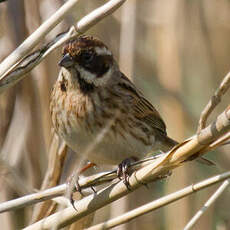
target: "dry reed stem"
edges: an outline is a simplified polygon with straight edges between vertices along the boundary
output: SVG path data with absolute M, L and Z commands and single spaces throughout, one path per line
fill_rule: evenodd
M 229 72 L 222 81 L 220 85 L 213 96 L 212 97 L 202 112 L 200 118 L 198 126 L 197 133 L 198 133 L 203 129 L 205 128 L 208 117 L 215 108 L 221 101 L 223 95 L 226 93 L 230 86 L 230 72 Z
M 227 172 L 205 180 L 200 182 L 193 185 L 191 185 L 178 191 L 165 196 L 161 198 L 139 207 L 124 214 L 116 217 L 107 221 L 91 227 L 86 230 L 102 230 L 109 229 L 116 226 L 126 223 L 140 216 L 150 212 L 159 208 L 166 205 L 178 200 L 198 191 L 214 184 L 222 181 L 230 177 L 230 172 Z M 220 188 L 221 188 L 221 192 L 217 194 L 220 195 L 226 187 L 228 185 L 225 181 Z M 217 198 L 215 195 L 215 199 Z

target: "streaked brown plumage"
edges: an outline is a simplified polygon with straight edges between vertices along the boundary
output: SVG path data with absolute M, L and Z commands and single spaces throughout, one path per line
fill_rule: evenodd
M 59 64 L 62 67 L 52 92 L 50 108 L 53 125 L 56 131 L 66 142 L 73 150 L 80 154 L 85 154 L 87 159 L 97 164 L 118 164 L 123 160 L 133 156 L 141 158 L 151 151 L 159 150 L 166 151 L 177 143 L 167 136 L 165 124 L 158 112 L 153 106 L 124 74 L 120 70 L 110 51 L 102 42 L 95 38 L 88 36 L 82 36 L 67 43 L 63 50 L 63 57 Z

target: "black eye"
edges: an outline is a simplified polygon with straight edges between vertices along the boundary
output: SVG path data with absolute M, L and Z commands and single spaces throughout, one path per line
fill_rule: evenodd
M 93 53 L 89 52 L 85 52 L 81 54 L 81 57 L 82 61 L 87 62 L 85 63 L 90 63 L 93 59 L 94 56 Z

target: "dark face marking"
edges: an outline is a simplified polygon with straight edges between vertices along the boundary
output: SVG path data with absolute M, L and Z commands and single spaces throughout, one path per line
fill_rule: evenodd
M 60 81 L 60 88 L 62 92 L 66 92 L 67 91 L 68 83 L 68 82 L 64 77 L 62 73 L 62 81 Z
M 98 77 L 100 77 L 108 71 L 110 66 L 111 58 L 113 58 L 109 55 L 97 55 L 94 51 L 90 51 L 87 50 L 83 51 L 82 52 L 78 57 L 77 55 L 76 60 L 79 64 L 81 66 L 88 71 L 94 74 Z
M 60 89 L 61 87 L 61 91 L 66 92 L 66 87 L 65 83 L 61 82 Z
M 63 53 L 63 57 L 65 54 L 69 54 L 73 59 L 76 62 L 83 68 L 99 77 L 103 76 L 109 69 L 109 68 L 113 61 L 113 59 L 112 55 L 98 55 L 95 51 L 96 47 L 100 48 L 104 48 L 108 49 L 101 41 L 97 39 L 90 36 L 81 36 L 69 42 L 64 46 Z

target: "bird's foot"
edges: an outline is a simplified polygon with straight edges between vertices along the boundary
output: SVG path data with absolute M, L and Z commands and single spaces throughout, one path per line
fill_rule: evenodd
M 79 171 L 75 173 L 74 173 L 68 178 L 67 183 L 66 196 L 69 200 L 73 208 L 77 211 L 76 207 L 74 205 L 74 201 L 73 196 L 74 192 L 78 192 L 82 195 L 80 196 L 84 196 L 83 192 L 82 194 L 82 189 L 79 183 L 79 175 L 81 174 L 90 168 L 96 166 L 95 164 L 90 162 L 91 163 L 89 163 Z M 96 191 L 92 186 L 91 188 L 95 194 L 96 192 Z
M 130 189 L 131 191 L 131 188 L 129 182 L 129 177 L 131 172 L 130 171 L 130 167 L 131 163 L 136 161 L 139 159 L 135 157 L 130 157 L 132 158 L 128 158 L 124 160 L 118 165 L 117 174 L 118 178 L 121 180 L 123 180 L 123 182 L 129 191 Z

